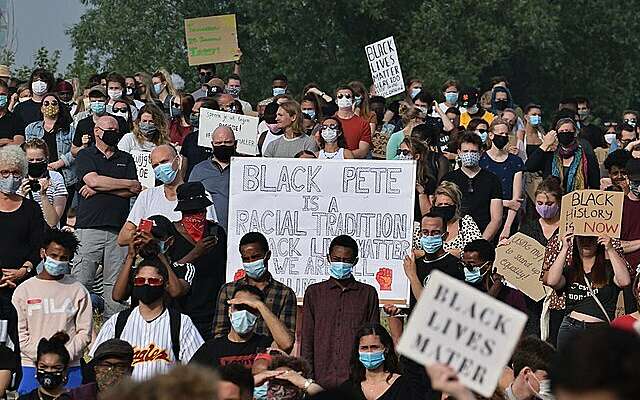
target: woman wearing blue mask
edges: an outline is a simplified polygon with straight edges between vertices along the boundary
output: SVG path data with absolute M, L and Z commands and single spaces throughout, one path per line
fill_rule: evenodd
M 152 76 L 152 86 L 151 88 L 153 99 L 157 99 L 162 105 L 164 112 L 169 115 L 173 96 L 176 96 L 177 92 L 174 86 L 169 73 L 163 69 L 158 69 Z
M 190 117 L 194 104 L 194 100 L 192 96 L 183 92 L 179 92 L 172 100 L 171 111 L 170 113 L 171 117 L 168 129 L 170 139 L 172 143 L 175 143 L 181 146 L 185 138 L 193 129 L 190 121 Z
M 469 123 L 467 130 L 475 133 L 481 138 L 483 145 L 483 149 L 487 150 L 491 147 L 491 143 L 489 139 L 489 123 L 483 119 L 479 118 L 473 118 Z
M 369 95 L 364 85 L 361 81 L 353 81 L 348 84 L 352 89 L 354 93 L 354 113 L 368 121 L 372 133 L 376 132 L 377 124 L 377 118 L 376 113 L 371 111 L 369 100 Z
M 354 398 L 365 400 L 380 400 L 413 399 L 415 395 L 414 391 L 415 387 L 406 376 L 400 374 L 399 362 L 398 357 L 394 349 L 394 345 L 391 337 L 384 327 L 376 323 L 362 326 L 356 334 L 350 361 L 350 378 L 340 387 L 353 394 Z
M 124 135 L 118 144 L 118 148 L 123 151 L 129 153 L 132 151 L 139 151 L 150 152 L 157 146 L 170 143 L 169 134 L 165 117 L 162 111 L 154 105 L 148 104 L 141 109 L 135 122 L 132 131 Z

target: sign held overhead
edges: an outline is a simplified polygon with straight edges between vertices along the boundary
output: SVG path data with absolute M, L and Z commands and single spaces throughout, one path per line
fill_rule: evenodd
M 377 95 L 387 98 L 402 92 L 405 90 L 404 82 L 394 39 L 392 36 L 366 46 L 365 51 L 370 67 L 372 79 L 376 88 Z
M 184 20 L 185 28 L 185 32 L 188 54 L 188 62 L 190 66 L 212 63 L 218 63 L 234 61 L 238 60 L 238 46 L 235 14 L 186 19 Z

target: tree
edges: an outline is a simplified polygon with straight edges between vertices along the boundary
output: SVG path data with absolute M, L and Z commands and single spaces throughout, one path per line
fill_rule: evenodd
M 49 70 L 55 75 L 59 64 L 60 56 L 60 50 L 55 50 L 50 54 L 48 49 L 41 47 L 36 52 L 34 55 L 34 62 L 33 66 L 22 65 L 22 66 L 16 68 L 15 64 L 15 52 L 8 48 L 4 48 L 0 53 L 0 64 L 6 65 L 14 70 L 13 75 L 15 77 L 19 80 L 28 80 L 32 70 L 36 68 L 43 68 Z

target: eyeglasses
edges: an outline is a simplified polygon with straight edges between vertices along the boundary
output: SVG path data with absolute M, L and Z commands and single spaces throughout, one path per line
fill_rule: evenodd
M 2 170 L 1 172 L 0 170 L 0 174 L 3 178 L 7 178 L 11 175 L 12 175 L 16 178 L 21 178 L 22 176 L 22 175 L 21 171 L 17 170 Z
M 351 94 L 338 94 L 337 97 L 339 99 L 345 98 L 350 99 L 352 97 Z
M 43 106 L 50 106 L 48 105 L 57 106 L 58 104 L 58 102 L 54 100 L 50 102 L 48 101 L 43 101 Z
M 131 365 L 130 365 L 126 363 L 122 363 L 112 364 L 108 362 L 102 362 L 100 363 L 95 365 L 96 368 L 103 369 L 110 371 L 120 372 L 121 373 L 126 371 L 131 368 Z
M 203 76 L 211 76 L 214 74 L 211 72 L 205 72 L 202 71 L 198 73 L 200 74 L 198 75 Z
M 400 155 L 401 154 L 405 156 L 411 155 L 411 151 L 409 150 L 403 149 L 399 149 L 396 151 L 396 155 Z
M 136 286 L 142 286 L 146 284 L 150 286 L 160 286 L 164 283 L 162 278 L 153 278 L 135 277 L 133 281 L 133 285 Z

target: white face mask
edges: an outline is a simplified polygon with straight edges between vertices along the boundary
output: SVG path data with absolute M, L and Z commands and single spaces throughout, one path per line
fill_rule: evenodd
M 338 137 L 338 132 L 336 129 L 328 128 L 323 128 L 321 131 L 321 135 L 324 141 L 328 143 L 332 143 L 336 141 Z
M 343 96 L 342 98 L 338 98 L 337 100 L 337 104 L 339 108 L 343 109 L 347 108 L 351 108 L 353 103 L 351 98 L 348 98 Z
M 616 139 L 616 134 L 614 133 L 608 133 L 604 135 L 604 138 L 607 144 L 608 143 L 610 146 Z
M 42 95 L 46 93 L 47 91 L 47 86 L 46 82 L 40 81 L 34 81 L 31 86 L 33 93 L 37 95 Z
M 122 90 L 108 90 L 108 95 L 110 99 L 114 100 L 119 99 L 121 98 L 123 93 Z

